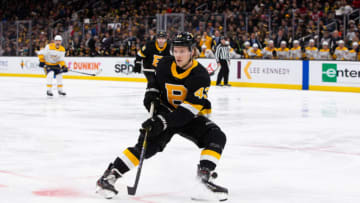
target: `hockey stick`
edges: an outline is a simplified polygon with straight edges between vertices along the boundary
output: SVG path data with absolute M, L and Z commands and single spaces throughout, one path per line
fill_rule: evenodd
M 81 74 L 86 75 L 93 76 L 97 76 L 102 70 L 101 68 L 97 73 L 93 74 L 89 73 L 81 72 L 73 70 L 69 70 L 69 71 Z
M 146 129 L 146 130 L 143 143 L 141 152 L 140 157 L 139 164 L 136 176 L 135 182 L 133 187 L 127 186 L 128 194 L 131 195 L 135 195 L 138 185 L 142 168 L 143 162 L 144 162 L 147 145 L 147 138 L 149 133 L 149 129 Z M 151 103 L 150 112 L 150 117 L 152 117 L 154 113 L 154 103 Z

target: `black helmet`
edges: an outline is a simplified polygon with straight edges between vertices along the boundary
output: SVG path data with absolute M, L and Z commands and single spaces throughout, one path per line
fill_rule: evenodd
M 194 43 L 194 38 L 192 34 L 188 32 L 181 32 L 176 34 L 172 42 L 172 47 L 177 46 L 185 46 L 190 48 L 191 49 Z
M 156 37 L 159 37 L 157 38 L 162 37 L 166 38 L 167 37 L 167 33 L 164 31 L 158 31 L 156 35 Z

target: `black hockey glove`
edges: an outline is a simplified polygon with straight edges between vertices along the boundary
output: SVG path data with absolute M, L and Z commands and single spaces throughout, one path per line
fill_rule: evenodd
M 135 61 L 135 65 L 133 69 L 133 72 L 136 73 L 140 73 L 141 71 L 141 61 Z
M 160 103 L 160 95 L 159 90 L 158 90 L 154 88 L 149 88 L 151 89 L 147 89 L 145 95 L 143 102 L 144 105 L 148 111 L 150 111 L 150 107 L 152 102 L 154 103 L 154 108 L 155 110 L 159 107 Z
M 62 66 L 60 70 L 61 73 L 65 73 L 68 72 L 68 67 L 64 66 Z
M 40 68 L 44 68 L 45 67 L 45 63 L 44 62 L 40 62 L 39 65 Z
M 142 128 L 147 129 L 149 134 L 148 135 L 149 137 L 153 137 L 157 136 L 163 132 L 167 127 L 167 123 L 164 117 L 160 115 L 158 115 L 151 118 L 150 118 L 143 123 L 142 124 Z

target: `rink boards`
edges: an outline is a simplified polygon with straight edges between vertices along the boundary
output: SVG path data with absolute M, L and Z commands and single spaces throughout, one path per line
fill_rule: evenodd
M 338 61 L 312 61 L 290 60 L 271 60 L 235 59 L 230 61 L 230 72 L 229 79 L 231 86 L 244 87 L 275 88 L 288 89 L 333 91 L 356 92 L 360 92 L 360 62 Z M 64 75 L 64 78 L 71 79 L 106 80 L 123 81 L 145 82 L 146 80 L 143 74 L 138 74 L 133 72 L 134 62 L 134 57 L 67 57 L 66 62 L 70 70 L 93 74 L 98 74 L 95 76 L 87 76 L 79 73 L 69 72 Z M 44 77 L 44 70 L 38 66 L 39 62 L 37 57 L 0 57 L 0 76 L 29 77 Z M 206 69 L 216 70 L 215 75 L 211 76 L 212 84 L 215 84 L 218 72 L 217 65 L 215 59 L 197 59 Z

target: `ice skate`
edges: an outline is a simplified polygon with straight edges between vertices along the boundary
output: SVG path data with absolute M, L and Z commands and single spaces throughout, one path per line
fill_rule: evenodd
M 214 194 L 217 200 L 222 201 L 226 201 L 228 197 L 228 189 L 224 187 L 217 185 L 212 182 L 212 180 L 217 178 L 217 173 L 215 172 L 211 172 L 210 169 L 198 166 L 198 168 L 197 177 L 201 184 L 208 190 Z M 206 201 L 206 198 L 202 197 L 192 197 L 193 200 Z
M 58 93 L 58 94 L 62 96 L 66 96 L 66 93 L 63 91 L 59 90 Z
M 107 199 L 110 199 L 113 198 L 116 194 L 117 196 L 118 192 L 115 188 L 115 183 L 117 179 L 121 177 L 121 175 L 119 171 L 115 168 L 114 168 L 112 163 L 111 163 L 108 168 L 96 183 L 96 193 L 100 194 L 101 195 Z
M 53 96 L 53 95 L 52 91 L 48 90 L 47 89 L 47 93 L 46 91 L 47 96 Z

